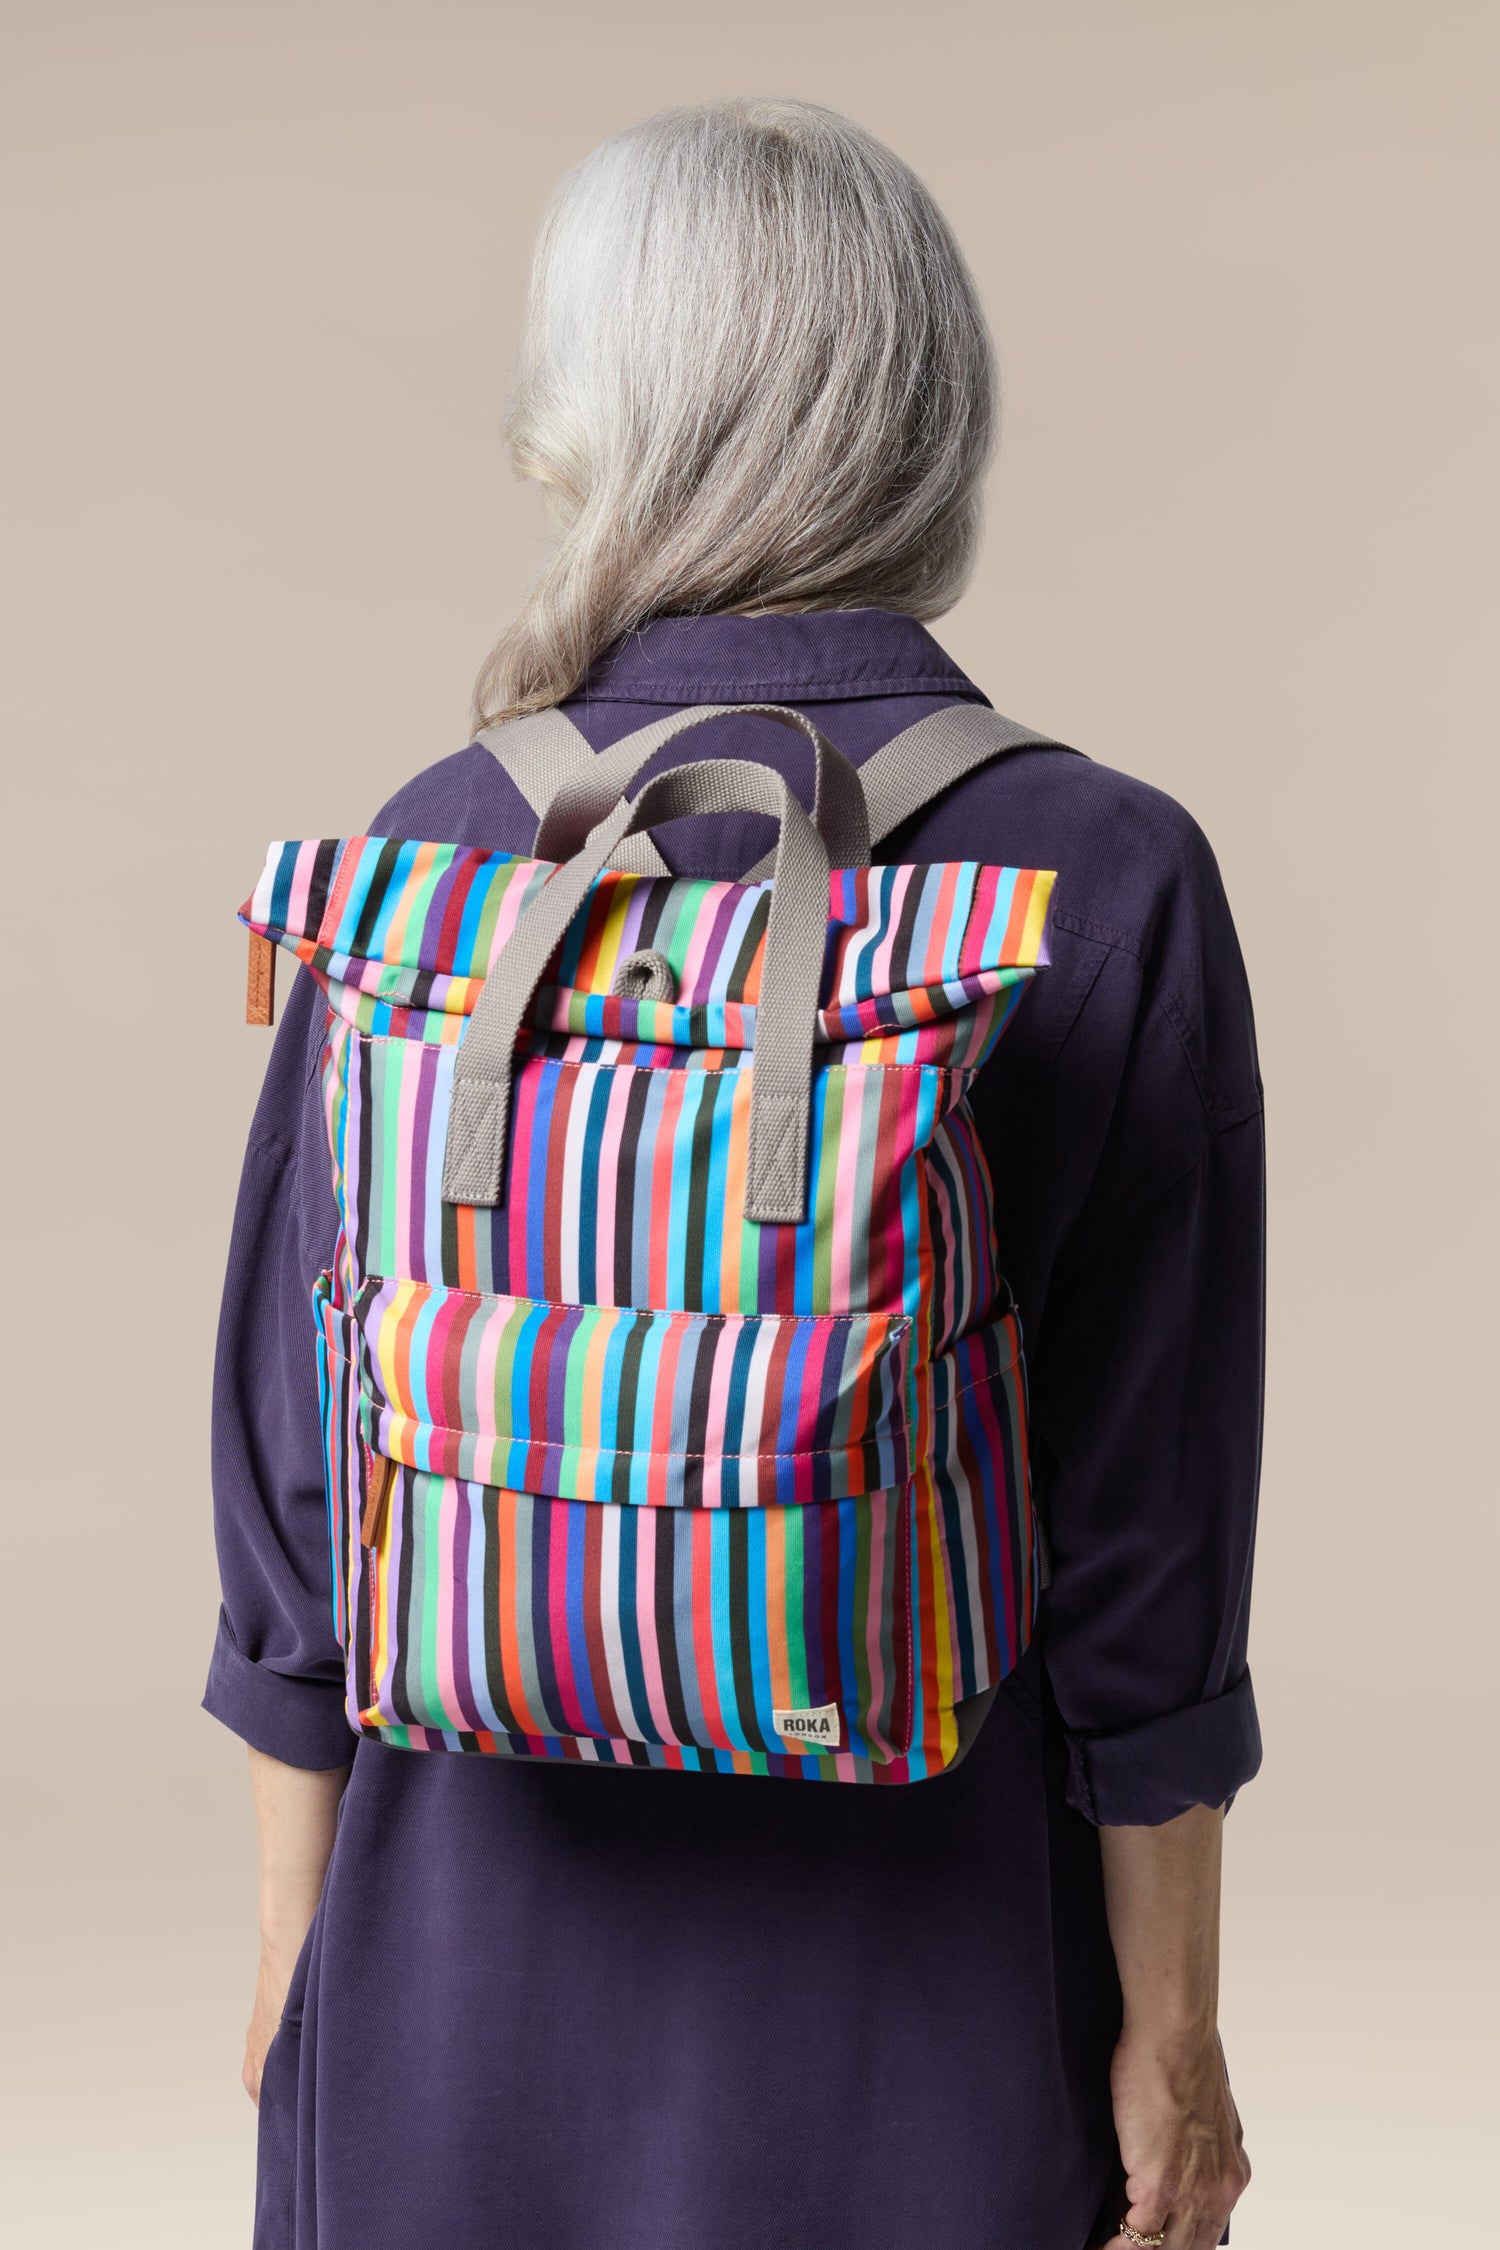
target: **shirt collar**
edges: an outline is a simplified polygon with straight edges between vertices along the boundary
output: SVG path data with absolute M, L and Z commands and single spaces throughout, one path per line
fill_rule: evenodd
M 633 632 L 596 663 L 572 700 L 666 705 L 763 700 L 816 702 L 923 693 L 985 699 L 921 623 L 902 613 L 867 608 L 794 614 L 712 615 L 655 619 Z

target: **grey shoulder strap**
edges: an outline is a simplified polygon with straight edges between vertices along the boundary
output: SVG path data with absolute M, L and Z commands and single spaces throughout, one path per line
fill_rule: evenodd
M 594 752 L 581 732 L 561 709 L 553 708 L 488 727 L 475 737 L 497 760 L 540 821 L 558 786 L 593 764 Z
M 1025 746 L 1065 749 L 1069 747 L 1007 718 L 983 705 L 962 702 L 934 712 L 894 737 L 858 769 L 868 805 L 872 844 L 889 836 L 960 779 L 1014 749 Z
M 983 704 L 959 703 L 934 712 L 896 735 L 857 769 L 867 802 L 872 858 L 877 846 L 964 776 L 979 769 L 1013 749 L 1026 746 L 1066 749 L 1070 747 L 1004 717 Z M 770 871 L 770 856 L 749 870 L 743 881 L 763 879 Z
M 475 738 L 495 757 L 541 822 L 554 798 L 562 787 L 595 776 L 609 803 L 618 798 L 644 759 L 638 750 L 626 750 L 634 737 L 604 753 L 595 753 L 583 734 L 561 709 L 552 708 L 485 729 Z M 666 876 L 670 871 L 648 835 L 624 837 L 611 862 L 620 870 Z
M 1018 747 L 1070 748 L 979 704 L 959 703 L 934 712 L 896 735 L 858 769 L 868 808 L 871 850 L 965 776 Z M 607 800 L 622 793 L 646 759 L 681 722 L 681 714 L 630 735 L 604 753 L 595 753 L 574 723 L 560 709 L 551 709 L 484 730 L 477 738 L 492 752 L 541 821 L 562 787 L 592 779 Z M 611 864 L 634 872 L 660 875 L 671 873 L 647 835 L 623 837 Z M 741 879 L 763 880 L 772 874 L 775 853 L 769 853 Z

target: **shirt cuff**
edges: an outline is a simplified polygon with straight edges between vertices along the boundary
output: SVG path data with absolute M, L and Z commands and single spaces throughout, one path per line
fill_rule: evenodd
M 1260 1728 L 1248 1669 L 1233 1688 L 1210 1702 L 1186 1707 L 1122 1732 L 1099 1734 L 1068 1733 L 1069 1757 L 1067 1800 L 1090 1821 L 1099 1826 L 1160 1825 L 1196 1805 L 1223 1806 L 1259 1771 L 1262 1753 Z
M 253 1747 L 287 1764 L 311 1770 L 326 1770 L 352 1763 L 358 1741 L 345 1716 L 345 1690 L 342 1682 L 287 1675 L 246 1657 L 234 1642 L 222 1614 L 202 1706 Z

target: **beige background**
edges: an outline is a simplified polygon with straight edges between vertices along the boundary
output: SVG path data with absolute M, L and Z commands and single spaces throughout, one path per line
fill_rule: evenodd
M 1493 1994 L 1493 1483 L 1480 1447 L 1493 1396 L 1493 1017 L 1489 955 L 1494 475 L 1495 18 L 1478 0 L 1094 0 L 543 6 L 312 0 L 12 0 L 3 25 L 7 521 L 4 664 L 10 1193 L 3 1212 L 10 1451 L 4 1542 L 10 1839 L 0 1860 L 12 1995 L 0 2057 L 10 2242 L 72 2249 L 211 2250 L 247 2242 L 253 2119 L 236 2080 L 255 1949 L 250 1826 L 239 1746 L 196 1710 L 216 1606 L 205 1466 L 208 1361 L 230 1199 L 267 1041 L 239 1023 L 243 948 L 233 917 L 271 835 L 347 831 L 410 771 L 463 742 L 468 680 L 538 555 L 538 516 L 504 471 L 495 435 L 533 225 L 550 181 L 605 131 L 660 104 L 734 89 L 790 89 L 845 107 L 902 149 L 944 201 L 975 264 L 1007 367 L 1008 423 L 984 568 L 942 635 L 1001 705 L 1184 798 L 1219 850 L 1255 984 L 1272 1121 L 1272 1361 L 1255 1662 L 1269 1763 L 1232 1818 L 1223 2017 L 1257 2171 L 1235 2250 L 1490 2241 L 1494 2164 L 1480 2159 Z

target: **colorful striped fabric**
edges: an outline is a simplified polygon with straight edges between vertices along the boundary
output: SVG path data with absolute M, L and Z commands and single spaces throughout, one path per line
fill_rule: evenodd
M 379 1453 L 411 1466 L 553 1497 L 688 1507 L 750 1507 L 867 1494 L 906 1480 L 904 1363 L 909 1319 L 885 1314 L 809 1318 L 640 1311 L 436 1290 L 417 1282 L 368 1281 L 354 1310 L 380 1394 L 365 1431 Z
M 440 1182 L 457 1047 L 490 967 L 549 864 L 430 842 L 356 838 L 275 845 L 242 919 L 307 963 L 329 997 L 323 1090 L 342 1238 L 315 1296 L 338 1636 L 348 1659 L 350 1723 L 399 1747 L 846 1781 L 913 1781 L 948 1766 L 1033 1630 L 1039 1563 L 1027 1468 L 1021 1339 L 994 1261 L 991 1187 L 965 1093 L 1046 954 L 1051 875 L 968 863 L 839 870 L 832 875 L 805 1223 L 759 1227 L 743 1215 L 756 1014 L 770 886 L 607 874 L 591 890 L 538 997 L 516 1065 L 505 1198 L 493 1211 L 443 1205 Z M 672 964 L 676 1001 L 620 998 L 609 990 L 622 960 L 648 947 Z

